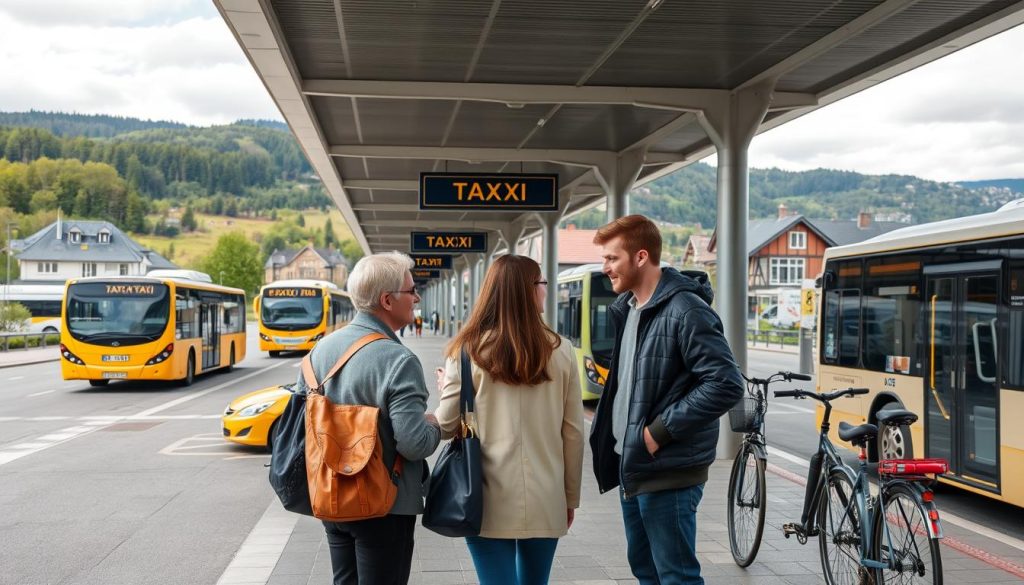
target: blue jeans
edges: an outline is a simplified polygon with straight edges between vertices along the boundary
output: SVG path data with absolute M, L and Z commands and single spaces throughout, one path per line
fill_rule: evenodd
M 558 541 L 556 538 L 508 539 L 478 537 L 467 537 L 466 541 L 481 585 L 547 585 L 553 560 Z
M 703 585 L 699 562 L 696 556 L 696 512 L 703 495 L 704 483 L 690 487 L 636 495 L 626 499 L 620 487 L 620 498 L 627 541 L 627 556 L 632 572 L 641 585 Z

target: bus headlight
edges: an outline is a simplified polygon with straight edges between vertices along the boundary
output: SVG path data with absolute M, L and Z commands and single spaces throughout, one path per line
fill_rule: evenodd
M 70 362 L 77 365 L 85 365 L 85 362 L 80 358 L 74 354 L 70 352 L 64 344 L 60 344 L 60 351 L 62 356 Z
M 174 348 L 174 344 L 172 343 L 165 347 L 163 351 L 149 359 L 145 364 L 146 366 L 158 364 L 168 359 L 173 352 Z
M 587 378 L 593 383 L 603 387 L 606 381 L 605 377 L 599 372 L 595 363 L 590 357 L 584 357 L 584 364 Z
M 262 332 L 258 334 L 261 340 L 269 342 L 271 341 L 271 338 L 263 333 Z
M 323 338 L 325 333 L 326 332 L 322 331 L 313 337 L 309 339 L 309 342 L 313 342 L 313 343 L 317 342 Z

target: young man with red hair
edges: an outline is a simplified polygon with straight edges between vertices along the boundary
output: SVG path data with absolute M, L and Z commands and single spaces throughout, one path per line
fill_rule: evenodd
M 645 216 L 631 215 L 613 221 L 597 231 L 593 242 L 602 247 L 603 269 L 619 297 L 609 308 L 615 331 L 615 342 L 608 379 L 598 405 L 590 438 L 597 480 L 602 493 L 619 486 L 630 568 L 641 585 L 703 584 L 696 552 L 696 513 L 716 450 L 720 417 L 738 401 L 744 391 L 743 379 L 724 336 L 720 319 L 710 306 L 714 295 L 705 273 L 660 267 L 661 235 L 656 225 Z

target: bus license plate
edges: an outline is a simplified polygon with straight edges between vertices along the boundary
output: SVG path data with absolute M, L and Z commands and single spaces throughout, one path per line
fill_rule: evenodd
M 127 372 L 103 372 L 101 376 L 105 379 L 120 379 L 127 378 Z
M 126 355 L 102 355 L 102 362 L 126 362 L 130 360 L 130 356 Z

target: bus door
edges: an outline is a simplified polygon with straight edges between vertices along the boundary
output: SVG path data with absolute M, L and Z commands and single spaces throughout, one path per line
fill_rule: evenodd
M 925 428 L 927 457 L 944 457 L 950 462 L 950 474 L 984 488 L 999 490 L 999 431 L 998 427 L 999 389 L 997 319 L 1000 260 L 942 266 L 926 267 L 925 340 Z
M 200 312 L 201 318 L 202 344 L 202 367 L 204 371 L 220 365 L 220 326 L 221 320 L 220 315 L 221 303 L 208 302 L 205 298 L 202 303 Z

